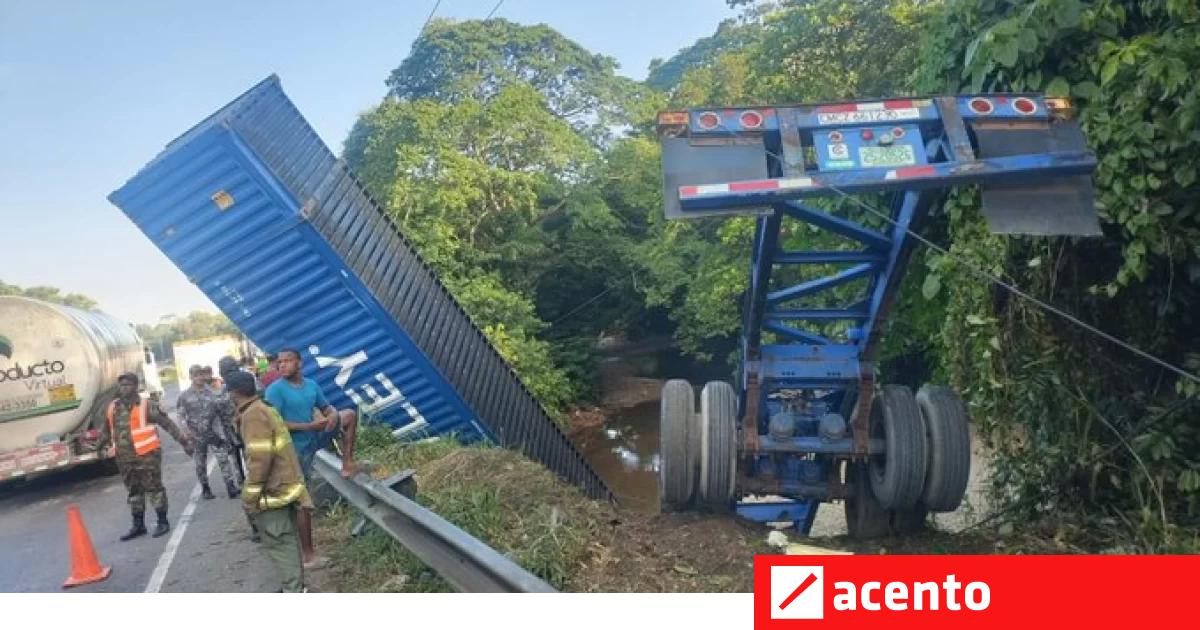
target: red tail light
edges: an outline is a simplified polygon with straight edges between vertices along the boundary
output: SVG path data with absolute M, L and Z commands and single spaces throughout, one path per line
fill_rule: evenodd
M 763 115 L 756 111 L 751 110 L 740 113 L 739 120 L 743 128 L 750 129 L 756 129 L 762 126 L 764 119 Z
M 698 126 L 704 130 L 711 130 L 717 128 L 721 123 L 721 118 L 717 113 L 709 111 L 701 113 L 698 117 Z
M 994 106 L 990 100 L 982 97 L 976 97 L 968 100 L 968 105 L 973 112 L 982 115 L 990 115 L 994 110 Z

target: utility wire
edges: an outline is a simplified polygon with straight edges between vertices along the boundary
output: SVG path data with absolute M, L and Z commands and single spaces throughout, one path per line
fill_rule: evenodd
M 1071 323 L 1141 358 L 1157 365 L 1195 383 L 1200 383 L 1200 377 L 1141 349 L 1082 320 L 1061 309 L 1026 292 L 990 273 L 973 265 L 970 261 L 940 246 L 919 234 L 909 227 L 904 227 L 905 231 L 916 240 L 954 261 L 981 278 L 985 279 L 1026 301 Z M 824 184 L 828 188 L 874 215 L 894 226 L 900 226 L 888 213 L 882 212 L 836 186 Z M 786 163 L 780 155 L 767 149 L 766 153 L 777 159 L 782 163 Z M 736 135 L 735 131 L 721 125 L 731 135 Z
M 505 0 L 498 0 L 498 1 L 484 19 L 490 19 L 503 4 Z
M 547 327 L 548 330 L 566 319 L 570 316 L 598 299 L 613 290 L 614 287 L 611 286 L 576 306 L 566 313 L 558 318 Z
M 434 5 L 426 19 L 418 34 L 418 38 L 423 33 L 431 21 L 440 5 L 441 0 L 436 0 Z
M 1200 383 L 1200 377 L 1143 350 L 1080 319 L 1065 311 L 1022 290 L 985 270 L 974 266 L 971 262 L 922 236 L 910 228 L 905 227 L 905 231 L 912 237 L 928 247 L 953 260 L 974 274 L 987 280 L 1034 305 L 1102 338 L 1140 357 L 1189 380 Z M 826 184 L 828 188 L 869 212 L 895 226 L 899 224 L 888 214 L 884 213 L 837 187 Z

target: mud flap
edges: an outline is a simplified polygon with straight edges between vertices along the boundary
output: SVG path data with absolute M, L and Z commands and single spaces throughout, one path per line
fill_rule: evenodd
M 1086 174 L 1058 177 L 1040 178 L 1026 182 L 1010 182 L 986 184 L 982 188 L 983 210 L 991 232 L 1002 234 L 1101 236 L 1101 231 L 1095 207 L 1091 177 Z M 1078 123 L 1074 121 L 1036 122 L 1020 123 L 1001 121 L 975 121 L 971 126 L 975 134 L 980 159 L 1038 153 L 1064 153 L 1086 151 L 1086 141 Z
M 769 207 L 753 208 L 720 209 L 683 212 L 680 206 L 678 191 L 680 186 L 713 184 L 749 180 L 766 179 L 768 175 L 765 149 L 761 138 L 713 138 L 697 141 L 686 138 L 663 138 L 662 143 L 662 154 L 665 212 L 666 219 L 694 218 L 706 216 L 727 215 L 763 214 L 772 211 Z

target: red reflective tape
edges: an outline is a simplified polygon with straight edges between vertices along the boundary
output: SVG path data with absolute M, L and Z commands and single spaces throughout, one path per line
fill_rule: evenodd
M 858 105 L 854 103 L 845 103 L 847 104 L 825 105 L 819 106 L 815 109 L 817 113 L 836 113 L 853 112 L 858 111 Z
M 698 195 L 698 186 L 682 186 L 679 190 L 680 197 L 690 197 Z
M 925 176 L 930 176 L 936 174 L 936 169 L 932 166 L 926 165 L 924 166 L 917 166 L 898 168 L 895 172 L 897 178 L 901 178 Z
M 892 100 L 884 101 L 884 109 L 903 109 L 916 107 L 916 106 L 911 99 L 899 99 L 897 100 Z
M 778 180 L 760 180 L 756 181 L 736 182 L 728 184 L 730 192 L 737 192 L 778 189 L 779 185 Z

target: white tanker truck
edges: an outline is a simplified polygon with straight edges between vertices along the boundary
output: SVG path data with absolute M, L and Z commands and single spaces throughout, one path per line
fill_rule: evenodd
M 20 297 L 0 296 L 0 482 L 109 458 L 113 450 L 97 454 L 94 449 L 106 406 L 116 393 L 116 379 L 121 373 L 132 372 L 141 376 L 143 386 L 149 383 L 150 394 L 162 393 L 153 357 L 143 345 L 131 326 L 108 315 Z

